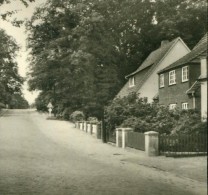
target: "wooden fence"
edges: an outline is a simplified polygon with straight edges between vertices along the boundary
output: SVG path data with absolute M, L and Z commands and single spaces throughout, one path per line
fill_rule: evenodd
M 127 137 L 127 142 L 126 146 L 129 147 L 144 151 L 145 151 L 145 137 L 144 133 L 132 132 L 128 132 Z
M 168 156 L 185 156 L 206 155 L 207 153 L 207 136 L 205 135 L 160 135 L 159 138 L 159 148 L 160 154 Z

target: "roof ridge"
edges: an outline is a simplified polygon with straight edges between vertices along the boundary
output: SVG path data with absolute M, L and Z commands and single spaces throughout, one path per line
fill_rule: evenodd
M 174 39 L 169 42 L 162 47 L 161 46 L 150 53 L 147 57 L 137 69 L 133 72 L 125 76 L 125 78 L 129 78 L 127 77 L 134 75 L 139 72 L 151 66 L 156 63 L 157 64 L 162 60 L 160 59 L 164 59 L 163 58 L 177 41 L 182 39 L 179 37 L 178 37 Z M 152 55 L 157 53 L 158 52 L 163 52 L 161 51 L 165 50 L 164 54 L 160 57 L 159 61 L 157 63 L 157 60 L 154 60 L 154 62 L 145 67 L 141 67 L 147 62 L 151 56 Z
M 198 42 L 194 47 L 192 50 L 194 50 L 198 48 L 199 46 L 205 42 L 207 42 L 208 37 L 208 33 L 206 32 L 205 34 Z
M 201 54 L 207 50 L 207 47 L 200 49 L 202 50 L 197 53 L 198 54 L 193 55 L 193 52 L 198 51 L 196 50 L 200 47 L 197 47 L 197 48 L 188 53 L 184 56 L 179 59 L 171 64 L 167 67 L 159 71 L 158 73 L 160 73 L 164 71 L 169 70 L 176 67 L 180 65 L 182 65 L 186 63 L 187 63 L 187 61 L 181 62 L 179 65 L 175 66 L 174 65 L 176 64 L 185 58 L 185 59 L 190 56 L 190 59 L 189 57 L 188 62 L 196 58 L 201 55 Z M 200 46 L 202 45 L 203 46 L 201 43 Z
M 150 76 L 153 71 L 157 66 L 164 58 L 169 52 L 172 48 L 177 42 L 177 41 L 181 40 L 181 41 L 183 40 L 179 37 L 178 37 L 174 39 L 173 42 L 175 44 L 171 44 L 171 46 L 164 54 L 162 58 L 158 61 L 156 65 L 151 67 L 147 73 L 145 75 L 143 80 L 139 85 L 137 91 L 139 91 L 144 82 L 148 79 L 146 78 L 149 78 L 149 74 Z

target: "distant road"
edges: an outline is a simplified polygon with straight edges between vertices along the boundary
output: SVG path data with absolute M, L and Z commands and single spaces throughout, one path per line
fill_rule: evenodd
M 181 178 L 165 172 L 137 164 L 128 163 L 129 155 L 125 150 L 119 149 L 107 144 L 103 144 L 98 140 L 82 131 L 75 129 L 71 123 L 64 121 L 47 120 L 44 114 L 39 114 L 33 110 L 10 110 L 2 117 L 0 117 L 0 195 L 35 195 L 39 194 L 56 195 L 97 195 L 101 194 L 110 195 L 184 195 L 201 195 L 206 194 L 206 188 L 204 184 L 188 179 Z

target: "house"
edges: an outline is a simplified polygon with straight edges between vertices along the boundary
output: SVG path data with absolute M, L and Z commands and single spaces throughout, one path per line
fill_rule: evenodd
M 150 54 L 146 59 L 139 67 L 137 70 L 130 74 L 126 76 L 127 82 L 120 91 L 117 95 L 116 97 L 123 97 L 133 92 L 136 92 L 140 97 L 144 97 L 146 100 L 146 102 L 150 103 L 157 99 L 158 91 L 158 77 L 157 72 L 163 69 L 190 52 L 190 50 L 182 40 L 182 39 L 178 37 L 170 42 L 166 40 L 161 42 L 161 46 L 159 48 L 152 52 Z
M 159 78 L 159 104 L 161 104 L 173 108 L 177 107 L 180 109 L 197 109 L 202 111 L 202 117 L 206 117 L 207 109 L 207 38 L 207 34 L 203 36 L 203 37 L 193 49 L 193 50 L 183 57 L 167 67 L 163 69 L 158 72 Z

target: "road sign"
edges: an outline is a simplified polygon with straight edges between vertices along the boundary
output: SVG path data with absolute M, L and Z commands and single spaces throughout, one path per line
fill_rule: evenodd
M 48 103 L 47 108 L 53 108 L 53 106 L 50 101 L 49 104 Z

